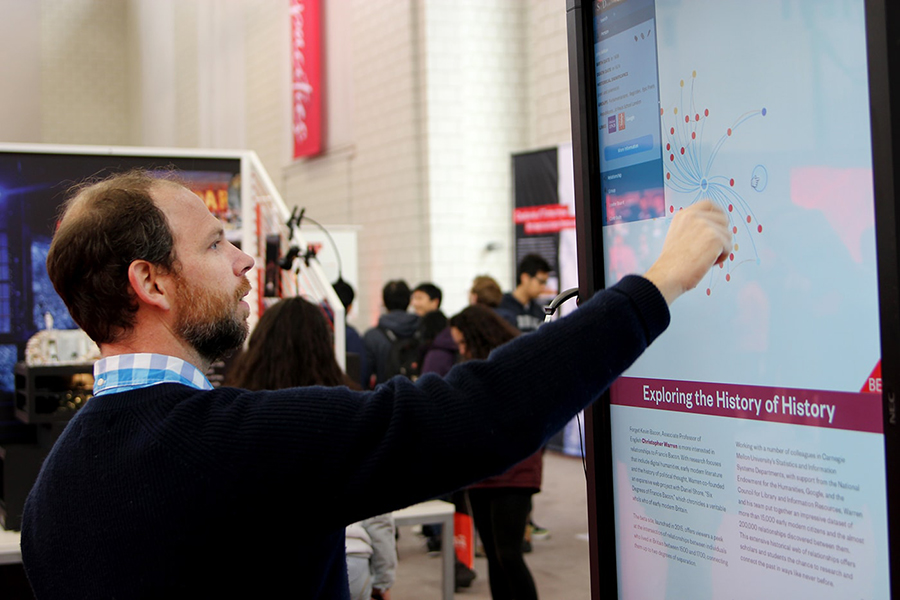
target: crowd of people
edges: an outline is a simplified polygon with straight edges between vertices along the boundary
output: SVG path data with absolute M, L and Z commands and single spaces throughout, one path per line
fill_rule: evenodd
M 489 580 L 493 598 L 528 598 L 534 587 L 520 558 L 532 495 L 540 486 L 538 456 L 550 437 L 593 401 L 669 326 L 669 305 L 727 257 L 732 242 L 726 216 L 710 202 L 699 202 L 673 216 L 659 259 L 642 275 L 629 276 L 593 296 L 570 315 L 539 328 L 543 315 L 535 301 L 546 287 L 549 264 L 520 265 L 515 289 L 504 296 L 495 282 L 479 277 L 471 287 L 474 304 L 449 320 L 439 313 L 441 294 L 435 286 L 389 282 L 384 291 L 385 315 L 359 341 L 358 378 L 337 369 L 324 308 L 296 298 L 268 308 L 231 375 L 236 386 L 213 387 L 204 374 L 215 360 L 243 346 L 248 332 L 251 257 L 227 241 L 223 227 L 195 194 L 175 181 L 137 170 L 85 184 L 67 201 L 46 259 L 49 278 L 77 324 L 98 344 L 102 357 L 94 366 L 94 397 L 71 420 L 45 460 L 23 510 L 22 562 L 37 598 L 265 596 L 292 592 L 306 598 L 351 598 L 348 556 L 359 569 L 353 577 L 355 598 L 389 598 L 392 581 L 390 519 L 378 518 L 402 507 L 467 488 L 489 563 Z

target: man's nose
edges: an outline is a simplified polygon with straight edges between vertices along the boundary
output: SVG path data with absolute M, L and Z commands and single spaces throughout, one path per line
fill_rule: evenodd
M 237 275 L 244 275 L 255 265 L 255 259 L 238 248 L 239 256 L 235 263 L 235 270 Z

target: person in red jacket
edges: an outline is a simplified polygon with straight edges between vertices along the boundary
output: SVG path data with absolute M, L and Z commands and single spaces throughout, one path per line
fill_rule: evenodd
M 542 450 L 539 450 L 502 474 L 485 479 L 469 487 L 468 491 L 475 525 L 481 537 L 488 563 L 489 583 L 493 600 L 517 599 L 522 600 L 538 600 L 535 584 L 523 556 L 523 547 L 528 519 L 532 506 L 532 495 L 540 491 L 542 472 Z M 465 360 L 486 359 L 492 350 L 518 336 L 519 332 L 494 311 L 484 305 L 472 305 L 450 319 L 451 334 L 458 346 L 461 357 Z

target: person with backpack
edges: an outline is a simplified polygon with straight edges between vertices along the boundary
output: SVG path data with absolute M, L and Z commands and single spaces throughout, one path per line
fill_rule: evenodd
M 391 280 L 383 287 L 383 301 L 386 313 L 381 316 L 376 327 L 369 329 L 364 336 L 363 341 L 365 346 L 367 371 L 365 379 L 371 388 L 399 374 L 415 379 L 419 372 L 419 341 L 416 336 L 420 317 L 407 311 L 411 295 L 410 288 L 404 280 Z

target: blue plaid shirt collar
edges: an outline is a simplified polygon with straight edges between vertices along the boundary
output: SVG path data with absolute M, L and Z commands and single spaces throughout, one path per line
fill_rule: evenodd
M 165 355 L 146 353 L 116 355 L 98 360 L 94 365 L 94 382 L 93 395 L 97 396 L 134 390 L 169 382 L 177 383 L 203 390 L 214 389 L 202 372 L 189 363 L 181 359 Z

